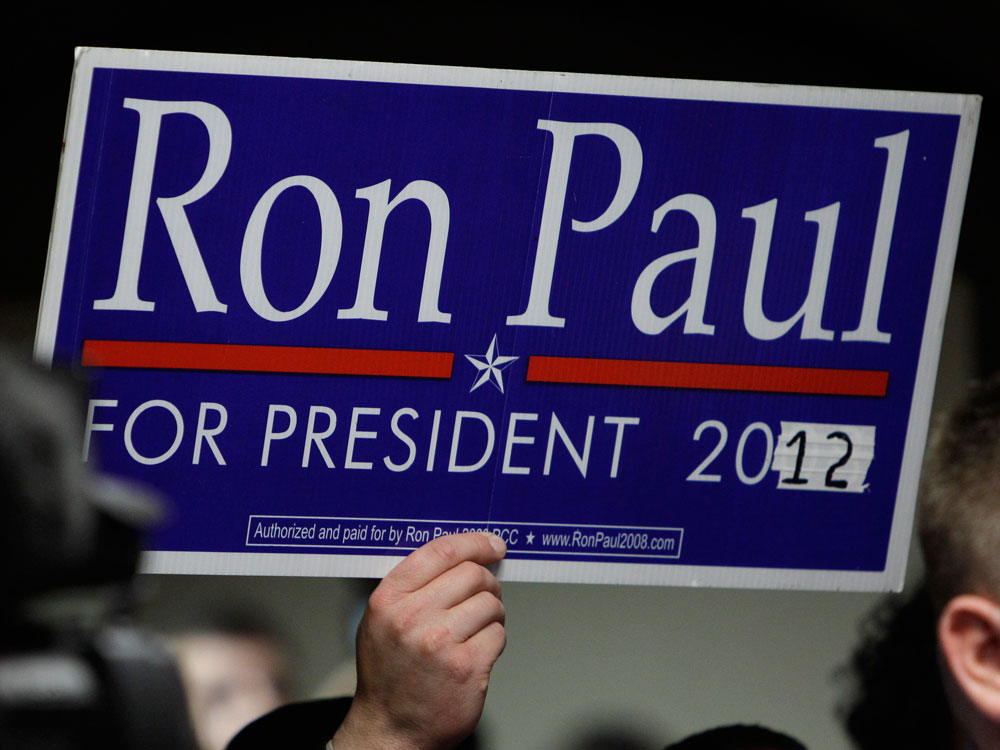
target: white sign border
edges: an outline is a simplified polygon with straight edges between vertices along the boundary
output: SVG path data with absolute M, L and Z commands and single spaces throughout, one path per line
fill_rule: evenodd
M 880 591 L 902 589 L 916 497 L 955 256 L 977 129 L 981 97 L 973 95 L 725 82 L 401 64 L 99 48 L 77 48 L 48 256 L 36 334 L 35 359 L 51 367 L 62 293 L 93 71 L 98 68 L 115 68 L 417 84 L 727 102 L 958 115 L 960 123 L 918 363 L 885 570 L 869 572 L 614 563 L 506 560 L 499 565 L 501 578 L 511 580 L 833 590 Z M 146 552 L 141 567 L 145 573 L 176 573 L 325 576 L 383 576 L 399 558 L 343 555 L 171 552 Z

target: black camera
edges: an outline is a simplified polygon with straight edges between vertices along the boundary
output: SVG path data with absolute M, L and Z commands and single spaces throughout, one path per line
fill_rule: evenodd
M 143 489 L 92 471 L 82 460 L 81 386 L 67 376 L 48 372 L 0 350 L 0 651 L 0 747 L 4 750 L 55 750 L 97 747 L 108 750 L 191 750 L 195 747 L 180 679 L 171 657 L 155 636 L 133 625 L 129 617 L 135 597 L 134 577 L 140 552 L 142 530 L 156 520 L 161 505 Z

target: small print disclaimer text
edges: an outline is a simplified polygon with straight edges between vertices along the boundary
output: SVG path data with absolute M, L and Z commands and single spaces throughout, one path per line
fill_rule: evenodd
M 508 546 L 508 556 L 545 556 L 654 558 L 664 560 L 680 559 L 684 529 L 677 528 L 495 522 L 434 521 L 422 520 L 250 515 L 248 521 L 246 543 L 247 547 L 300 547 L 350 551 L 410 551 L 438 537 L 467 532 L 491 532 L 502 538 Z

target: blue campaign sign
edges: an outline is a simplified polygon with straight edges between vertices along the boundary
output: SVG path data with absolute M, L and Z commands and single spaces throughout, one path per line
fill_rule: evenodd
M 979 103 L 977 97 L 129 51 L 82 50 L 78 56 L 37 345 L 38 357 L 59 365 L 88 367 L 95 381 L 85 432 L 87 450 L 106 470 L 151 483 L 171 499 L 173 513 L 151 537 L 147 571 L 375 576 L 427 539 L 467 529 L 493 529 L 509 542 L 501 574 L 509 579 L 880 589 L 900 586 Z

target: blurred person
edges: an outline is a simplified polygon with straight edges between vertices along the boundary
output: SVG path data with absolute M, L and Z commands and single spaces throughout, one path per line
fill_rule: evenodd
M 920 540 L 926 563 L 930 598 L 936 624 L 936 635 L 945 695 L 955 723 L 955 748 L 1000 749 L 1000 371 L 967 394 L 966 398 L 945 417 L 932 436 L 922 478 L 919 517 Z
M 0 348 L 0 748 L 42 750 L 94 747 L 110 750 L 194 750 L 178 669 L 160 639 L 134 625 L 131 616 L 136 594 L 134 576 L 141 547 L 141 533 L 159 518 L 162 505 L 142 487 L 99 473 L 82 461 L 83 412 L 82 385 L 59 373 L 48 372 Z
M 357 597 L 350 607 L 344 623 L 344 642 L 350 645 L 350 653 L 330 671 L 314 692 L 315 697 L 341 696 L 354 695 L 357 684 L 356 661 L 356 641 L 357 631 L 367 605 L 368 598 L 376 587 L 378 580 L 364 579 L 361 584 Z
M 695 734 L 668 746 L 664 750 L 807 750 L 803 744 L 789 736 L 763 726 L 735 724 L 719 727 Z
M 926 585 L 921 585 L 907 598 L 892 596 L 883 599 L 863 622 L 861 641 L 854 653 L 847 674 L 852 683 L 852 694 L 839 713 L 857 750 L 882 750 L 889 747 L 904 747 L 910 750 L 939 750 L 952 747 L 955 730 L 945 695 L 937 658 L 937 641 L 934 612 Z
M 662 746 L 662 739 L 655 739 L 651 733 L 637 723 L 629 721 L 623 717 L 609 720 L 594 721 L 575 731 L 558 744 L 558 750 L 659 750 Z
M 972 388 L 963 400 L 937 422 L 930 438 L 921 482 L 918 526 L 928 577 L 906 600 L 887 599 L 865 620 L 862 640 L 851 663 L 856 693 L 844 714 L 847 729 L 858 750 L 873 750 L 896 745 L 918 750 L 944 748 L 990 750 L 1000 749 L 1000 377 L 999 373 L 980 386 Z
M 286 646 L 275 632 L 243 614 L 229 614 L 210 619 L 203 624 L 171 636 L 169 640 L 170 648 L 177 660 L 187 697 L 187 704 L 200 750 L 222 750 L 237 732 L 250 722 L 291 700 L 291 674 Z

